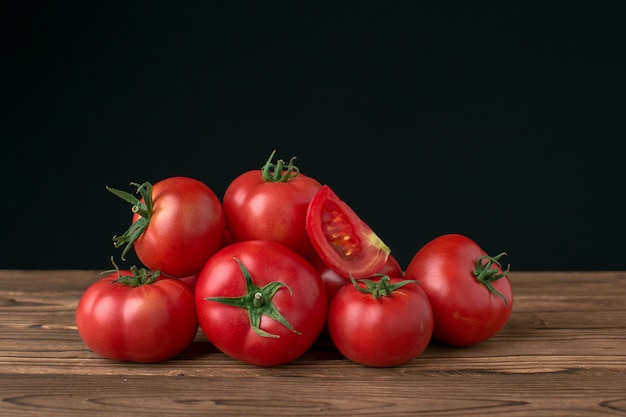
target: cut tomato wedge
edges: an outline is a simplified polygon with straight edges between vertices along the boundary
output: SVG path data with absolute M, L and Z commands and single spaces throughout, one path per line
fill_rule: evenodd
M 391 250 L 356 213 L 330 189 L 329 185 L 324 185 L 315 195 L 308 205 L 306 221 L 306 231 L 319 257 L 333 270 L 343 276 L 352 276 L 356 278 L 365 278 L 378 272 L 387 261 Z

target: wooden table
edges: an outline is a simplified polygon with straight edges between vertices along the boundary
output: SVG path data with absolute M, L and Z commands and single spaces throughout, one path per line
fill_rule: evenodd
M 454 348 L 432 343 L 421 357 L 402 367 L 385 369 L 366 368 L 344 359 L 327 340 L 323 339 L 301 358 L 285 366 L 264 368 L 247 365 L 226 357 L 209 344 L 200 331 L 191 347 L 176 359 L 157 364 L 120 363 L 101 358 L 87 349 L 76 331 L 74 313 L 78 300 L 87 286 L 99 277 L 96 271 L 5 271 L 0 272 L 0 416 L 86 416 L 90 415 L 177 416 L 196 415 L 297 416 L 301 415 L 368 416 L 424 415 L 447 416 L 499 415 L 514 416 L 569 416 L 626 415 L 626 272 L 578 273 L 574 272 L 514 273 L 509 275 L 514 288 L 515 302 L 511 319 L 503 331 L 489 341 L 470 348 Z

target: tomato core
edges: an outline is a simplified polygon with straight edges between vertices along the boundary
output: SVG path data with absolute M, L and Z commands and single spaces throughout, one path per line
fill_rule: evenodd
M 327 200 L 321 215 L 324 226 L 324 234 L 327 240 L 332 246 L 335 251 L 341 256 L 346 259 L 358 257 L 360 253 L 360 246 L 358 240 L 353 237 L 356 235 L 354 228 L 348 220 L 346 215 L 342 212 L 336 203 Z

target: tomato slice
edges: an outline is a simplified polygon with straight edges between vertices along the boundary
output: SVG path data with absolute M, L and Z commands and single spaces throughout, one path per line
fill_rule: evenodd
M 387 261 L 391 250 L 357 214 L 325 184 L 315 195 L 308 205 L 306 221 L 306 231 L 319 257 L 333 270 L 339 274 L 347 277 L 351 275 L 355 278 L 365 278 L 378 272 Z

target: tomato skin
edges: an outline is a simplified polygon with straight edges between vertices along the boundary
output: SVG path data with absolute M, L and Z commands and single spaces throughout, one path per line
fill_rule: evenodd
M 338 290 L 351 282 L 347 279 L 338 274 L 333 270 L 328 267 L 322 260 L 318 260 L 313 264 L 319 273 L 325 288 L 327 295 L 328 302 L 330 302 Z
M 139 259 L 148 269 L 161 271 L 165 275 L 180 278 L 189 276 L 199 272 L 209 257 L 221 247 L 225 229 L 225 219 L 221 203 L 213 191 L 203 182 L 187 177 L 170 177 L 154 184 L 152 193 L 153 211 L 148 227 L 134 243 L 135 251 Z M 132 220 L 134 224 L 141 216 L 135 212 Z
M 384 266 L 390 253 L 390 249 L 384 243 L 372 230 L 351 208 L 334 193 L 328 185 L 323 185 L 310 202 L 307 212 L 306 223 L 306 231 L 319 257 L 332 269 L 340 275 L 345 277 L 364 278 L 374 274 Z
M 230 183 L 223 196 L 223 205 L 228 229 L 233 241 L 237 242 L 249 240 L 265 240 L 277 242 L 287 246 L 306 258 L 313 252 L 313 248 L 306 232 L 305 225 L 307 208 L 310 201 L 321 186 L 318 181 L 301 173 L 288 181 L 282 182 L 264 181 L 261 170 L 253 170 L 241 174 Z
M 492 337 L 504 327 L 510 317 L 513 305 L 513 295 L 511 285 L 507 277 L 492 281 L 493 288 L 506 298 L 506 305 L 502 298 L 488 290 L 484 285 L 477 281 L 473 273 L 477 260 L 487 254 L 477 243 L 465 236 L 457 234 L 446 234 L 438 237 L 429 242 L 416 253 L 405 271 L 405 278 L 418 280 L 429 298 L 433 309 L 435 324 L 433 338 L 448 345 L 457 346 L 470 346 L 484 341 Z M 501 274 L 503 269 L 497 267 Z
M 346 285 L 353 285 L 348 277 L 343 277 L 333 270 L 317 256 L 314 256 L 310 258 L 313 265 L 319 272 L 326 289 L 329 301 L 329 303 L 339 289 Z M 395 257 L 389 255 L 388 259 L 384 266 L 376 274 L 387 275 L 393 278 L 403 278 L 403 271 L 401 266 Z
M 420 356 L 429 344 L 433 329 L 433 315 L 428 298 L 417 283 L 410 283 L 392 292 L 391 295 L 375 298 L 371 294 L 361 293 L 351 284 L 342 287 L 335 295 L 330 304 L 327 321 L 328 331 L 332 341 L 339 351 L 353 362 L 372 367 L 392 367 L 404 364 Z M 392 278 L 389 283 L 400 282 L 402 278 Z
M 194 291 L 198 276 L 198 274 L 194 274 L 187 277 L 179 278 L 180 281 L 183 282 L 190 287 L 191 290 Z
M 308 261 L 286 246 L 275 242 L 256 240 L 232 243 L 211 257 L 199 275 L 195 291 L 196 307 L 200 325 L 208 340 L 224 353 L 238 360 L 260 366 L 273 366 L 291 362 L 303 354 L 314 342 L 320 334 L 325 323 L 327 308 L 327 298 L 321 278 L 315 269 Z M 299 334 L 295 333 L 277 321 L 265 315 L 261 317 L 260 328 L 264 331 L 280 337 L 276 338 L 259 336 L 251 327 L 247 309 L 223 304 L 206 298 L 215 297 L 240 297 L 246 293 L 245 279 L 235 257 L 249 270 L 253 283 L 260 287 L 275 281 L 286 284 L 273 295 L 272 301 L 278 310 Z
M 401 278 L 404 276 L 404 272 L 399 262 L 393 255 L 389 254 L 388 258 L 386 262 L 381 269 L 377 272 L 378 274 L 387 275 L 392 278 Z
M 115 360 L 150 363 L 163 361 L 174 357 L 184 351 L 192 342 L 198 329 L 193 293 L 187 285 L 177 280 L 167 278 L 159 279 L 153 283 L 133 287 L 120 283 L 113 282 L 118 278 L 117 273 L 112 273 L 89 286 L 81 297 L 76 312 L 76 323 L 79 334 L 86 345 L 97 354 L 103 357 Z M 130 271 L 121 271 L 122 275 L 132 275 Z

